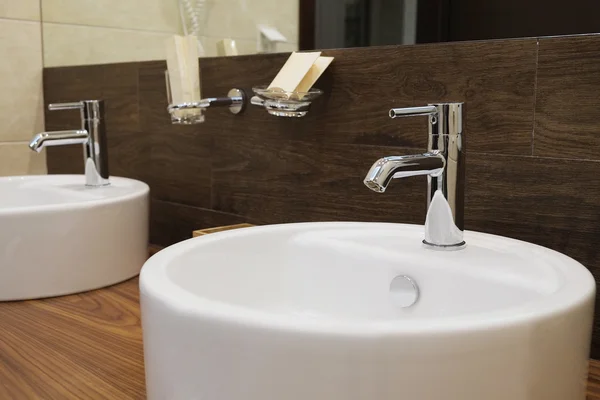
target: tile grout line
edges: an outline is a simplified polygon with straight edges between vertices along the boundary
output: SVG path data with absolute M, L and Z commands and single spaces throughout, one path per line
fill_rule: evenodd
M 241 218 L 252 219 L 251 217 L 224 211 L 221 211 L 210 208 L 202 207 L 174 201 L 170 200 L 164 200 L 151 196 L 152 200 L 172 205 L 180 206 L 202 210 L 222 215 L 236 217 Z
M 153 30 L 148 29 L 128 28 L 116 27 L 112 26 L 92 25 L 88 25 L 80 23 L 72 23 L 60 22 L 44 21 L 40 21 L 43 25 L 45 24 L 57 26 L 73 26 L 83 28 L 87 28 L 102 29 L 118 31 L 127 32 L 131 33 L 136 32 L 152 34 L 171 35 L 175 35 L 176 33 L 171 31 Z
M 44 0 L 40 0 L 38 1 L 39 17 L 40 28 L 42 31 L 42 36 L 43 34 L 42 26 L 43 24 L 43 8 L 42 1 Z
M 521 158 L 541 160 L 556 160 L 560 161 L 581 162 L 589 162 L 600 163 L 600 159 L 584 158 L 557 157 L 542 156 L 538 156 L 521 154 L 513 154 L 493 153 L 479 152 L 474 154 L 478 156 L 485 156 L 507 158 L 505 157 L 516 158 Z M 468 157 L 469 153 L 466 153 Z
M 535 144 L 535 138 L 536 118 L 537 98 L 538 82 L 539 60 L 539 54 L 540 40 L 541 39 L 537 38 L 536 43 L 536 47 L 535 70 L 534 87 L 533 110 L 533 122 L 531 138 L 531 156 L 534 156 Z
M 211 139 L 210 143 L 211 147 L 210 152 L 210 159 L 209 166 L 210 170 L 209 175 L 209 201 L 210 209 L 213 209 L 215 201 L 214 198 L 215 193 L 214 192 L 214 167 L 213 169 L 214 159 L 215 139 L 215 135 L 211 133 Z
M 44 34 L 43 13 L 42 0 L 39 0 L 38 4 L 39 6 L 39 14 L 40 18 L 39 22 L 40 26 L 40 46 L 41 50 L 42 74 L 42 103 L 43 107 L 42 112 L 44 113 L 43 124 L 43 130 L 45 130 L 46 124 L 46 120 L 44 110 L 46 106 L 45 99 L 44 73 L 44 69 L 46 65 L 46 58 Z M 46 159 L 46 169 L 48 165 L 48 161 Z
M 230 39 L 252 42 L 256 42 L 256 38 L 245 37 L 237 36 L 231 36 Z M 223 37 L 216 35 L 217 36 L 214 35 L 200 34 L 200 38 L 215 39 L 223 39 Z M 287 41 L 289 42 L 284 42 L 287 44 L 299 45 L 296 41 Z
M 11 22 L 21 22 L 36 23 L 40 24 L 42 22 L 41 19 L 34 19 L 20 18 L 4 16 L 0 16 L 0 22 L 10 21 Z

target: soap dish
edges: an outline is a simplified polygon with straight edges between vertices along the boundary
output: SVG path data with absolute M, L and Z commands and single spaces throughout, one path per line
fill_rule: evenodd
M 312 101 L 324 93 L 321 89 L 312 88 L 307 92 L 288 92 L 278 89 L 270 89 L 266 86 L 253 87 L 253 91 L 255 95 L 251 99 L 251 104 L 264 107 L 269 114 L 282 117 L 303 117 L 308 113 Z

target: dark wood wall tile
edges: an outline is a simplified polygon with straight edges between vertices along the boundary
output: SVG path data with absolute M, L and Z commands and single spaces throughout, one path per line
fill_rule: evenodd
M 541 156 L 600 159 L 596 151 L 600 146 L 600 108 L 598 104 L 600 89 L 600 36 L 596 35 L 556 38 L 541 38 L 539 44 L 539 66 L 538 70 L 534 154 Z
M 149 162 L 148 167 L 150 171 L 153 196 L 157 199 L 201 207 L 210 207 L 211 184 L 210 157 L 210 150 L 212 146 L 212 139 L 210 135 L 198 135 L 194 132 L 174 132 L 168 135 L 151 132 L 142 132 L 142 135 L 148 136 L 148 140 L 151 144 Z
M 558 159 L 531 157 L 510 157 L 470 154 L 467 163 L 467 183 L 465 223 L 467 229 L 510 237 L 545 246 L 565 254 L 580 262 L 590 270 L 600 284 L 600 199 L 597 195 L 600 191 L 600 162 L 594 161 Z M 595 358 L 600 358 L 600 319 L 596 318 L 591 354 Z M 596 298 L 596 309 L 600 311 L 600 297 Z
M 507 41 L 460 43 L 438 45 L 404 46 L 338 50 L 325 50 L 324 54 L 334 56 L 336 60 L 316 85 L 325 91 L 324 96 L 316 101 L 307 117 L 296 120 L 285 120 L 268 116 L 262 109 L 252 106 L 243 118 L 245 131 L 257 130 L 265 141 L 282 137 L 305 141 L 373 145 L 385 145 L 423 149 L 427 143 L 425 118 L 391 120 L 388 116 L 389 108 L 449 101 L 464 101 L 467 109 L 465 131 L 470 132 L 469 151 L 484 151 L 494 153 L 530 155 L 533 118 L 536 54 L 536 39 Z M 217 95 L 225 93 L 232 87 L 241 87 L 249 91 L 252 85 L 268 83 L 288 55 L 270 55 L 265 58 L 234 58 L 201 60 L 204 95 Z M 236 135 L 243 122 L 227 117 L 226 112 L 209 110 L 206 116 L 216 115 L 221 123 L 230 123 L 230 128 L 222 133 Z
M 428 103 L 461 101 L 466 103 L 465 131 L 470 133 L 468 151 L 483 151 L 506 154 L 531 154 L 532 115 L 534 94 L 536 47 L 535 40 L 458 43 L 434 45 L 371 48 L 355 52 L 340 50 L 329 52 L 336 57 L 326 86 L 331 88 L 324 107 L 316 110 L 317 116 L 312 131 L 316 135 L 326 137 L 338 137 L 339 142 L 359 144 L 381 144 L 382 140 L 388 145 L 423 148 L 426 144 L 426 123 L 424 119 L 392 120 L 387 118 L 388 108 L 419 105 Z
M 162 201 L 153 199 L 151 203 L 151 243 L 163 246 L 167 246 L 188 239 L 192 237 L 192 232 L 195 230 L 219 226 L 239 224 L 247 222 L 252 223 L 249 219 L 234 215 L 207 209 L 200 208 Z
M 591 194 L 600 193 L 600 161 L 568 160 L 528 157 L 495 157 L 485 154 L 470 154 L 467 161 L 466 225 L 467 229 L 476 230 L 508 236 L 528 241 L 552 248 L 568 255 L 583 263 L 600 277 L 600 198 Z
M 81 67 L 64 67 L 49 69 L 44 69 L 43 75 L 44 87 L 44 98 L 46 105 L 51 103 L 70 102 L 86 99 L 102 99 L 102 89 L 101 84 L 104 71 L 103 66 L 83 66 Z M 48 172 L 53 173 L 74 173 L 78 174 L 83 173 L 83 162 L 82 149 L 80 145 L 47 148 L 47 156 Z M 80 115 L 77 111 L 49 111 L 45 106 L 45 127 L 46 131 L 76 129 L 81 126 Z
M 361 182 L 372 163 L 382 156 L 423 152 L 427 144 L 427 123 L 425 118 L 391 120 L 387 115 L 389 108 L 447 101 L 464 101 L 466 110 L 467 188 L 465 217 L 467 228 L 527 240 L 565 253 L 585 264 L 600 280 L 600 199 L 600 163 L 587 160 L 600 143 L 595 134 L 597 119 L 594 100 L 599 80 L 598 37 L 540 39 L 538 72 L 538 39 L 527 39 L 324 51 L 337 58 L 316 86 L 325 90 L 305 119 L 274 118 L 255 105 L 236 117 L 220 107 L 206 110 L 206 123 L 192 126 L 172 125 L 166 112 L 165 61 L 47 69 L 44 73 L 46 102 L 70 101 L 93 97 L 106 98 L 109 153 L 112 174 L 140 179 L 150 185 L 152 198 L 151 239 L 155 244 L 168 245 L 191 236 L 193 229 L 247 222 L 255 224 L 309 221 L 346 220 L 424 223 L 426 178 L 418 177 L 392 182 L 385 195 L 369 191 Z M 270 82 L 288 54 L 200 59 L 203 95 L 222 96 L 233 86 L 246 90 L 251 97 L 251 86 Z M 80 146 L 49 149 L 48 165 L 50 173 L 82 173 Z M 78 126 L 77 113 L 46 113 L 47 129 L 67 129 Z M 593 355 L 600 358 L 600 321 L 594 335 Z
M 408 154 L 412 149 L 371 146 L 318 144 L 285 140 L 262 142 L 251 136 L 235 138 L 225 137 L 215 138 L 215 146 L 213 154 L 213 209 L 250 217 L 264 223 L 280 223 L 300 221 L 342 220 L 406 222 L 423 223 L 425 217 L 426 177 L 418 178 L 392 183 L 385 195 L 376 193 L 365 187 L 362 181 L 372 164 L 382 156 Z
M 154 175 L 157 171 L 152 169 L 150 158 L 152 147 L 151 141 L 142 140 L 140 132 L 136 131 L 125 131 L 121 130 L 117 132 L 111 132 L 108 139 L 109 143 L 109 160 L 110 174 L 113 176 L 123 176 L 144 181 L 153 189 L 158 189 Z
M 104 66 L 102 86 L 102 99 L 105 100 L 106 112 L 106 124 L 108 132 L 129 131 L 139 131 L 140 127 L 139 96 L 139 87 L 138 83 L 139 67 L 138 63 L 128 63 L 126 64 L 112 64 Z
M 165 76 L 166 65 L 166 61 L 157 61 L 153 62 L 147 62 L 140 64 L 139 75 L 139 107 L 141 115 L 140 128 L 144 132 L 148 131 L 170 133 L 173 129 L 186 130 L 190 131 L 194 130 L 194 126 L 175 126 L 171 123 L 166 109 L 168 105 Z
M 138 63 L 127 63 L 102 66 L 97 65 L 81 67 L 62 67 L 44 71 L 45 104 L 100 99 L 105 100 L 106 124 L 108 135 L 109 147 L 113 153 L 113 148 L 119 148 L 110 145 L 110 140 L 116 140 L 124 132 L 139 132 L 138 87 Z M 81 145 L 70 146 L 49 148 L 48 168 L 51 173 L 83 173 L 83 159 Z M 76 111 L 49 111 L 46 107 L 45 114 L 46 131 L 76 129 L 81 126 L 80 114 Z
M 138 63 L 127 63 L 125 64 L 113 64 L 102 66 L 96 65 L 80 67 L 63 67 L 52 69 L 46 69 L 44 73 L 45 103 L 75 102 L 73 101 L 103 99 L 106 103 L 107 127 L 109 131 L 127 130 L 134 131 L 139 130 L 138 93 Z M 46 111 L 46 129 L 51 130 L 71 129 L 79 127 L 80 123 L 79 114 L 75 111 Z
M 212 134 L 205 132 L 205 125 L 173 125 L 166 109 L 168 105 L 164 72 L 166 68 L 166 62 L 149 62 L 139 64 L 139 99 L 141 120 L 139 134 L 143 141 L 150 144 L 147 155 L 131 153 L 130 158 L 143 157 L 148 158 L 147 168 L 151 177 L 150 185 L 154 197 L 161 200 L 181 203 L 206 208 L 210 207 L 211 175 L 211 166 L 210 153 L 212 146 Z
M 46 149 L 47 155 L 47 163 L 48 173 L 55 174 L 84 174 L 84 167 L 83 150 L 81 145 L 73 145 L 71 146 L 50 147 Z
M 70 67 L 64 67 L 49 69 L 44 69 L 43 75 L 44 93 L 44 98 L 46 105 L 52 103 L 70 102 L 88 99 L 101 99 L 103 95 L 101 82 L 103 81 L 104 67 L 93 65 L 94 66 Z M 62 130 L 79 128 L 81 124 L 79 112 L 73 111 L 55 111 L 49 112 L 46 106 L 45 111 L 45 126 L 46 130 Z

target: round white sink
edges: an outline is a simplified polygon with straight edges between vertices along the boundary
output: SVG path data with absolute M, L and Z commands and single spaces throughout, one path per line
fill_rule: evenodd
M 466 231 L 467 248 L 457 251 L 435 251 L 422 246 L 423 226 L 369 223 L 308 223 L 258 227 L 222 232 L 186 241 L 163 250 L 149 260 L 142 269 L 140 282 L 148 399 L 343 400 L 584 400 L 595 291 L 594 277 L 581 264 L 555 251 L 516 240 Z
M 49 175 L 0 178 L 0 277 L 0 301 L 17 300 L 61 295 L 79 292 L 107 286 L 136 276 L 147 257 L 149 189 L 146 184 L 130 179 L 111 177 L 111 185 L 99 188 L 85 187 L 85 177 L 81 175 Z

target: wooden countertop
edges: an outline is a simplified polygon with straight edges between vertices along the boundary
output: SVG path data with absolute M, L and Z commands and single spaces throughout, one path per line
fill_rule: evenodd
M 0 399 L 145 399 L 142 335 L 140 319 L 138 279 L 134 278 L 118 285 L 81 294 L 38 300 L 0 303 Z
M 123 283 L 107 288 L 80 294 L 48 299 L 0 303 L 0 399 L 145 399 L 142 335 L 140 320 L 138 278 Z M 590 373 L 588 389 L 588 400 L 600 400 L 600 362 L 592 360 L 590 364 Z

